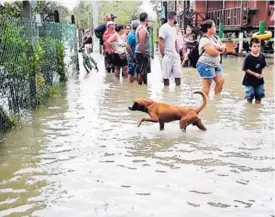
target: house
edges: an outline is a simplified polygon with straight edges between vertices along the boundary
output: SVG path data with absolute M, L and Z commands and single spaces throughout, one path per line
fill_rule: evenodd
M 273 13 L 274 9 L 274 1 L 260 1 L 254 0 L 246 1 L 242 0 L 238 1 L 207 1 L 195 0 L 195 7 L 196 13 L 205 19 L 212 19 L 218 24 L 223 22 L 225 31 L 229 31 L 253 29 L 258 29 L 259 23 L 261 21 L 265 21 L 266 26 L 271 29 L 274 29 L 274 22 L 271 21 L 271 17 Z
M 174 10 L 178 13 L 180 27 L 186 27 L 186 25 L 198 26 L 200 24 L 206 19 L 213 19 L 217 25 L 222 22 L 224 25 L 224 32 L 229 31 L 254 30 L 258 30 L 259 21 L 265 21 L 266 26 L 274 31 L 274 21 L 271 20 L 274 10 L 274 1 L 244 0 L 237 1 L 227 0 L 192 0 L 194 1 L 186 0 L 179 0 L 175 1 L 162 1 L 167 3 L 167 11 Z

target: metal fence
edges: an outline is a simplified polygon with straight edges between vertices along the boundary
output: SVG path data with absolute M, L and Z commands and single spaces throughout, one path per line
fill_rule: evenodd
M 50 95 L 51 89 L 61 81 L 65 81 L 70 73 L 76 73 L 79 69 L 78 62 L 77 39 L 77 33 L 75 25 L 63 23 L 45 22 L 38 25 L 31 19 L 13 19 L 9 18 L 3 19 L 1 17 L 0 24 L 0 115 L 0 133 L 12 126 L 16 120 L 19 120 L 24 114 L 43 102 L 44 98 Z

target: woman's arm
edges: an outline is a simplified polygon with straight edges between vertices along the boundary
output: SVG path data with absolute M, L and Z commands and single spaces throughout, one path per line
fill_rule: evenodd
M 113 45 L 113 41 L 114 43 L 117 39 L 117 35 L 115 33 L 113 34 L 108 38 L 106 42 L 106 46 L 107 46 L 109 50 L 114 51 L 116 51 L 116 49 Z
M 205 52 L 211 56 L 215 57 L 216 56 L 220 55 L 222 53 L 216 49 L 213 45 L 209 43 L 209 44 L 204 45 L 202 48 Z
M 203 50 L 209 55 L 215 57 L 221 54 L 222 53 L 218 50 L 217 49 L 214 44 L 210 42 L 212 41 L 206 36 L 202 36 L 199 41 L 199 50 Z

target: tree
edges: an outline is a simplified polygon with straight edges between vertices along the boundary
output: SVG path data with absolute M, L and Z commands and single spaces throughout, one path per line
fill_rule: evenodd
M 99 16 L 98 20 L 100 21 L 103 20 L 105 15 L 108 14 L 112 13 L 116 15 L 117 16 L 116 21 L 116 23 L 120 24 L 125 25 L 129 24 L 132 19 L 138 17 L 138 8 L 141 4 L 141 1 L 100 1 L 99 6 Z
M 13 17 L 17 18 L 21 17 L 21 12 L 23 8 L 23 4 L 22 1 L 17 1 L 13 3 L 9 3 L 5 2 L 3 6 L 0 9 L 0 18 L 3 17 Z
M 53 15 L 55 10 L 58 10 L 59 14 L 60 20 L 65 20 L 69 19 L 69 10 L 65 7 L 61 5 L 57 2 L 53 1 L 43 1 L 39 0 L 36 2 L 36 6 L 32 9 L 33 13 L 37 13 L 41 15 L 43 18 L 43 20 L 52 21 L 53 21 Z
M 141 3 L 141 1 L 99 1 L 98 4 L 98 9 L 99 13 L 98 16 L 99 24 L 104 23 L 104 18 L 106 14 L 114 13 L 117 16 L 116 21 L 119 24 L 125 25 L 129 24 L 132 19 L 138 17 L 138 8 Z M 92 27 L 93 16 L 92 5 L 90 2 L 80 1 L 80 2 L 73 10 L 73 14 L 75 15 L 77 23 L 79 27 L 84 29 L 87 28 Z
M 92 7 L 90 3 L 89 2 L 81 1 L 80 2 L 73 10 L 73 14 L 75 15 L 77 24 L 79 28 L 85 29 L 92 26 Z

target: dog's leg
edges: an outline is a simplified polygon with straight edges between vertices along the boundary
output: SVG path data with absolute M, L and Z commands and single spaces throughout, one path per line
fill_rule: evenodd
M 160 130 L 164 130 L 164 122 L 159 122 Z
M 139 123 L 138 126 L 139 128 L 141 124 L 141 123 L 145 121 L 150 122 L 152 122 L 156 123 L 160 121 L 156 118 L 142 118 Z
M 200 118 L 197 118 L 199 119 L 192 124 L 195 125 L 200 129 L 204 131 L 208 130 L 207 129 L 203 124 Z

